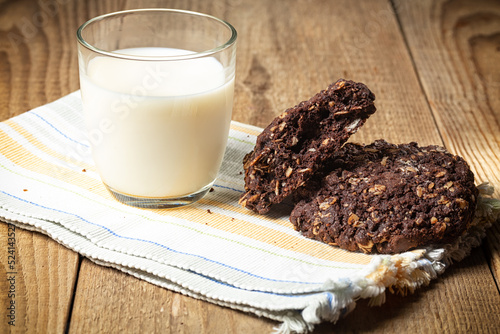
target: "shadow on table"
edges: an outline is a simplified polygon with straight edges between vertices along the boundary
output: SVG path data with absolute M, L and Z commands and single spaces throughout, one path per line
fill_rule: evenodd
M 425 287 L 418 289 L 412 294 L 404 296 L 387 292 L 386 301 L 383 305 L 376 307 L 368 306 L 368 299 L 363 299 L 358 301 L 355 309 L 343 319 L 339 320 L 336 324 L 326 323 L 317 326 L 313 333 L 317 334 L 324 333 L 364 333 L 368 332 L 385 333 L 428 332 L 438 332 L 443 329 L 441 326 L 454 328 L 449 322 L 453 317 L 449 313 L 458 306 L 463 309 L 457 313 L 466 311 L 479 312 L 480 310 L 474 309 L 474 305 L 463 305 L 465 300 L 476 292 L 467 290 L 482 289 L 478 286 L 471 286 L 471 282 L 477 274 L 477 270 L 484 270 L 486 261 L 482 247 L 478 247 L 473 249 L 471 254 L 463 260 L 450 266 L 444 273 Z

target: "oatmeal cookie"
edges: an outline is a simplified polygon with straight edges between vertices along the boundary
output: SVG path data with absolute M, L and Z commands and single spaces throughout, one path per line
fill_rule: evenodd
M 245 178 L 245 192 L 240 199 L 240 205 L 262 214 L 268 212 L 272 204 L 279 203 L 296 189 L 304 184 L 323 164 L 325 160 L 332 156 L 365 121 L 376 110 L 374 104 L 375 95 L 363 84 L 340 79 L 307 101 L 302 102 L 296 106 L 285 111 L 268 125 L 258 137 L 254 150 L 245 156 L 244 160 Z
M 365 253 L 398 253 L 421 246 L 448 243 L 460 236 L 469 227 L 474 215 L 478 193 L 474 183 L 474 176 L 468 165 L 462 158 L 447 152 L 444 148 L 436 146 L 419 147 L 416 143 L 396 145 L 379 140 L 367 146 L 348 143 L 331 159 L 328 173 L 323 177 L 318 176 L 297 192 L 303 199 L 298 202 L 291 214 L 290 219 L 296 230 L 300 231 L 306 236 L 351 251 L 361 251 Z

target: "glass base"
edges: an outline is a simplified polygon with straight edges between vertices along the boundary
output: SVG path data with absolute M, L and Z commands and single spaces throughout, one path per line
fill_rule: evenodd
M 174 208 L 183 206 L 188 205 L 194 203 L 202 198 L 209 191 L 213 184 L 211 184 L 194 193 L 177 197 L 165 197 L 167 198 L 159 197 L 136 197 L 132 195 L 126 194 L 121 193 L 117 191 L 105 184 L 107 188 L 118 201 L 124 204 L 135 207 L 151 209 L 157 209 Z

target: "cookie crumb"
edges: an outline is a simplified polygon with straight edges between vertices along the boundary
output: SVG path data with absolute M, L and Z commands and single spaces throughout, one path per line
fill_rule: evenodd
M 207 211 L 210 215 L 212 213 L 210 209 L 207 209 Z
M 209 192 L 213 192 L 215 190 L 212 186 L 212 188 L 210 188 Z
M 23 189 L 24 192 L 27 192 L 29 190 L 27 189 Z
M 86 172 L 86 169 L 82 169 L 82 172 Z

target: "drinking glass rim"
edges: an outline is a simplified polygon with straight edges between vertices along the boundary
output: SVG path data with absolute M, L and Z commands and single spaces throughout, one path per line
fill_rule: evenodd
M 77 30 L 77 39 L 80 44 L 86 48 L 99 54 L 122 59 L 133 60 L 163 60 L 167 61 L 184 60 L 204 57 L 212 55 L 230 47 L 236 43 L 237 35 L 236 29 L 228 22 L 211 15 L 198 12 L 178 9 L 156 8 L 145 8 L 141 9 L 135 9 L 113 12 L 97 16 L 83 23 Z M 82 35 L 82 31 L 89 25 L 97 21 L 104 19 L 108 17 L 137 12 L 149 12 L 172 12 L 192 15 L 212 19 L 228 27 L 231 32 L 231 37 L 224 43 L 215 48 L 198 52 L 195 52 L 184 55 L 168 56 L 148 56 L 124 54 L 112 51 L 107 51 L 96 47 L 87 42 Z

